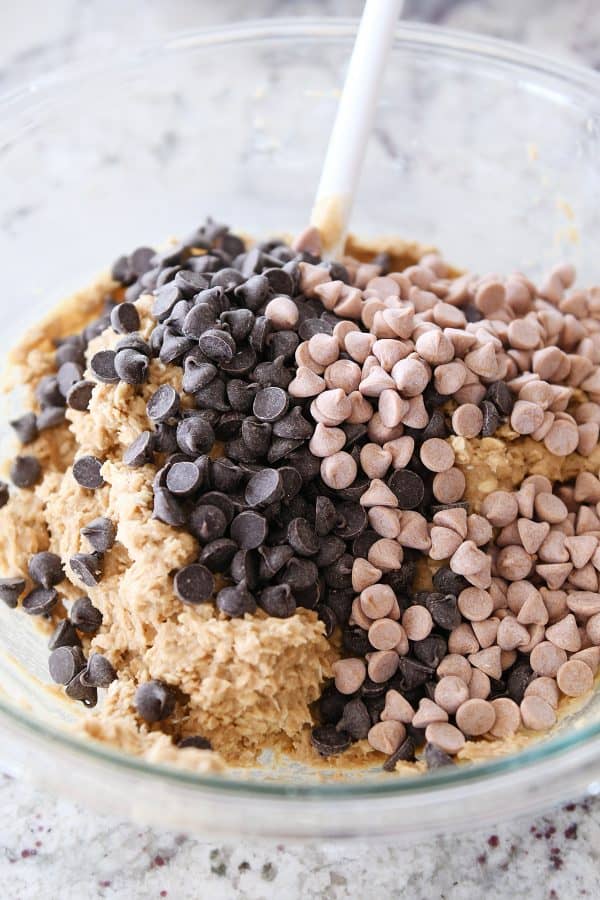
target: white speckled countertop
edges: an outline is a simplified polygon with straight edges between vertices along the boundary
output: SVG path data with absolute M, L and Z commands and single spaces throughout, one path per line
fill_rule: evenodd
M 412 848 L 399 848 L 393 839 L 366 846 L 325 843 L 306 845 L 254 845 L 247 842 L 214 842 L 151 829 L 101 816 L 63 800 L 59 801 L 9 777 L 0 775 L 0 878 L 3 896 L 13 900 L 70 900 L 76 898 L 153 898 L 219 900 L 281 897 L 290 900 L 405 897 L 409 900 L 468 900 L 527 897 L 533 900 L 600 896 L 600 799 L 588 799 L 551 810 L 546 816 L 504 824 L 459 836 L 434 837 Z M 0 92 L 46 69 L 92 53 L 107 51 L 125 37 L 147 38 L 163 30 L 221 23 L 251 16 L 298 15 L 356 15 L 362 0 L 256 0 L 251 5 L 237 0 L 143 0 L 55 0 L 49 5 L 36 0 L 22 0 L 15 4 L 3 3 L 0 15 Z M 526 43 L 547 52 L 600 67 L 600 20 L 593 0 L 407 0 L 406 17 L 466 28 Z

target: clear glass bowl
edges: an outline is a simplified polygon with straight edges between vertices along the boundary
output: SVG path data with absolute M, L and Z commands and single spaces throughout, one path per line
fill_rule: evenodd
M 0 102 L 0 253 L 4 264 L 0 320 L 3 351 L 55 301 L 85 284 L 123 251 L 190 231 L 208 212 L 257 237 L 296 231 L 306 223 L 356 24 L 345 20 L 259 22 L 185 34 L 45 76 Z M 440 247 L 453 263 L 480 271 L 521 269 L 534 276 L 559 257 L 573 260 L 587 281 L 599 277 L 600 76 L 496 41 L 428 27 L 404 25 L 397 32 L 354 213 L 353 228 L 360 235 L 397 234 Z M 97 744 L 78 742 L 67 730 L 77 711 L 63 705 L 46 686 L 46 644 L 23 615 L 2 609 L 0 613 L 0 721 L 3 765 L 58 792 L 150 823 L 187 830 L 276 836 L 361 836 L 394 833 L 409 841 L 424 833 L 514 815 L 597 787 L 600 774 L 600 695 L 546 738 L 516 755 L 403 780 L 380 772 L 338 774 L 335 779 L 301 766 L 270 767 L 210 778 L 146 763 Z

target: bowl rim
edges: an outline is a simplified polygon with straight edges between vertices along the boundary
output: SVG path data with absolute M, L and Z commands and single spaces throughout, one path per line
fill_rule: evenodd
M 50 741 L 74 753 L 81 759 L 111 765 L 143 779 L 158 779 L 194 789 L 200 794 L 209 790 L 216 794 L 243 796 L 248 799 L 292 798 L 296 801 L 369 798 L 408 799 L 469 785 L 490 785 L 509 773 L 550 763 L 571 769 L 576 765 L 575 752 L 584 748 L 600 759 L 600 723 L 576 729 L 567 736 L 559 736 L 534 743 L 518 752 L 490 761 L 443 769 L 415 778 L 396 778 L 384 781 L 297 784 L 293 783 L 263 782 L 220 775 L 208 775 L 157 763 L 119 751 L 92 739 L 81 738 L 27 715 L 0 696 L 0 718 L 11 727 L 19 740 L 31 742 Z M 60 88 L 69 88 L 113 70 L 135 68 L 159 51 L 167 55 L 227 44 L 290 40 L 349 41 L 355 37 L 358 20 L 354 18 L 309 17 L 290 19 L 281 18 L 249 20 L 243 23 L 174 32 L 134 47 L 120 44 L 111 55 L 109 64 L 75 61 L 33 78 L 29 83 L 0 95 L 0 117 L 22 106 L 30 114 L 40 105 L 53 102 L 55 94 Z M 542 80 L 540 90 L 570 89 L 571 93 L 586 95 L 586 109 L 600 111 L 600 73 L 567 60 L 556 59 L 511 42 L 435 25 L 401 22 L 396 29 L 394 46 L 408 50 L 416 48 L 452 54 L 472 62 L 486 62 L 505 70 L 513 70 Z

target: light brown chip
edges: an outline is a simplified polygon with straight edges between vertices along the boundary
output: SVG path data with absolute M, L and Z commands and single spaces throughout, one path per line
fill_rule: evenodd
M 466 486 L 466 480 L 464 474 L 460 469 L 454 467 L 449 470 L 435 475 L 432 485 L 433 492 L 436 499 L 440 503 L 444 504 L 457 502 L 462 499 Z
M 500 527 L 506 526 L 515 520 L 518 514 L 518 504 L 515 494 L 507 491 L 498 490 L 492 492 L 485 497 L 481 506 L 481 513 L 493 526 Z
M 530 730 L 539 731 L 547 730 L 555 724 L 556 720 L 556 714 L 552 707 L 542 697 L 531 695 L 524 698 L 520 705 L 520 709 L 523 725 Z
M 583 568 L 592 558 L 598 546 L 598 537 L 588 534 L 581 534 L 581 535 L 566 537 L 565 542 L 565 546 L 569 553 L 574 566 L 577 569 Z
M 434 525 L 431 530 L 431 547 L 429 553 L 430 558 L 434 560 L 442 560 L 450 558 L 461 544 L 462 540 L 461 536 L 451 529 Z
M 339 452 L 344 446 L 346 442 L 346 435 L 342 429 L 333 427 L 329 428 L 320 423 L 317 423 L 311 439 L 309 443 L 309 449 L 313 455 L 321 458 L 325 458 Z
M 477 514 L 472 514 L 467 517 L 467 539 L 472 541 L 479 547 L 483 546 L 489 542 L 493 536 L 492 527 L 486 518 Z
M 455 755 L 464 747 L 465 741 L 464 736 L 460 730 L 449 723 L 435 722 L 427 726 L 425 734 L 427 742 L 433 744 L 438 747 L 443 751 L 451 755 Z
M 502 675 L 501 649 L 497 646 L 494 646 L 472 653 L 467 657 L 472 666 L 481 670 L 491 678 L 500 679 Z
M 514 701 L 508 698 L 498 698 L 491 701 L 495 716 L 495 720 L 493 725 L 490 729 L 490 734 L 498 738 L 505 738 L 510 737 L 518 731 L 521 723 L 521 715 L 519 707 Z
M 385 706 L 379 718 L 383 721 L 387 721 L 391 720 L 401 722 L 404 724 L 410 724 L 414 719 L 415 711 L 411 705 L 404 697 L 401 693 L 393 689 L 387 691 L 385 698 Z
M 471 653 L 476 653 L 479 647 L 478 641 L 470 624 L 466 623 L 462 623 L 451 631 L 448 640 L 448 649 L 451 654 L 458 654 L 465 655 Z
M 352 586 L 353 590 L 359 593 L 366 588 L 378 582 L 383 574 L 381 569 L 378 568 L 369 561 L 362 558 L 355 558 L 352 567 Z
M 430 634 L 433 627 L 433 620 L 430 612 L 426 607 L 418 605 L 412 605 L 402 614 L 402 625 L 409 640 L 418 641 L 423 640 Z
M 595 676 L 600 666 L 600 647 L 592 646 L 579 651 L 571 656 L 571 660 L 580 660 L 586 663 L 590 668 L 593 674 Z
M 448 471 L 454 465 L 455 455 L 451 445 L 445 440 L 438 438 L 431 438 L 424 441 L 420 449 L 420 457 L 421 461 L 429 470 L 437 473 Z
M 367 432 L 369 440 L 382 446 L 391 441 L 402 436 L 404 428 L 402 424 L 394 428 L 387 428 L 382 421 L 379 412 L 374 412 L 368 423 L 368 430 Z M 428 417 L 426 411 L 424 416 Z
M 528 553 L 533 554 L 537 553 L 550 531 L 550 524 L 546 522 L 537 523 L 525 518 L 520 518 L 517 522 L 517 527 L 520 540 L 524 548 Z
M 450 560 L 450 567 L 455 573 L 467 576 L 480 572 L 488 559 L 485 553 L 478 549 L 472 541 L 464 541 L 456 551 Z
M 541 697 L 555 709 L 558 709 L 559 699 L 559 690 L 555 679 L 546 676 L 542 676 L 536 678 L 528 684 L 524 692 L 524 696 L 531 696 L 533 695 Z
M 452 675 L 448 675 L 441 678 L 435 687 L 434 696 L 435 703 L 437 704 L 449 714 L 454 714 L 461 704 L 468 700 L 469 696 L 469 688 L 459 677 Z
M 376 336 L 360 331 L 352 331 L 347 334 L 345 338 L 345 348 L 351 359 L 362 365 L 371 353 L 374 344 L 376 340 Z
M 479 407 L 472 403 L 464 403 L 457 407 L 452 416 L 452 428 L 457 435 L 467 438 L 474 438 L 478 436 L 483 425 L 483 414 Z
M 455 361 L 442 365 L 436 366 L 434 373 L 434 386 L 438 393 L 444 396 L 452 396 L 463 386 L 467 377 L 468 370 L 462 361 Z
M 349 394 L 358 389 L 361 378 L 361 369 L 356 363 L 346 359 L 340 359 L 326 367 L 324 373 L 324 378 L 328 389 L 340 389 Z
M 401 359 L 405 358 L 412 352 L 413 348 L 412 342 L 403 341 L 396 339 L 394 335 L 392 338 L 382 338 L 377 340 L 373 346 L 372 352 L 386 372 L 390 372 L 395 364 Z
M 358 596 L 354 598 L 352 605 L 351 620 L 351 624 L 356 624 L 368 632 L 373 620 L 366 616 L 361 606 L 359 597 Z
M 321 416 L 318 420 L 329 426 L 336 426 L 344 422 L 350 416 L 352 409 L 351 401 L 341 389 L 337 389 L 326 390 L 319 394 L 315 401 L 316 407 L 316 412 Z
M 590 617 L 600 613 L 600 593 L 588 591 L 571 591 L 565 598 L 566 607 L 580 620 L 590 619 Z
M 487 280 L 478 286 L 475 296 L 475 305 L 479 311 L 483 313 L 486 317 L 492 317 L 492 314 L 498 312 L 504 307 L 506 300 L 506 292 L 504 284 L 497 280 Z
M 538 559 L 544 562 L 556 563 L 569 561 L 569 554 L 565 544 L 565 534 L 558 527 L 554 527 L 550 532 L 538 551 Z
M 398 622 L 388 618 L 382 618 L 374 621 L 370 627 L 368 633 L 370 644 L 377 650 L 393 650 L 402 639 L 404 629 Z
M 355 461 L 351 455 L 343 451 L 340 451 L 322 460 L 320 472 L 323 482 L 329 487 L 338 490 L 349 487 L 355 479 L 357 474 L 357 466 Z
M 374 443 L 367 443 L 361 448 L 360 455 L 361 468 L 370 479 L 375 478 L 383 478 L 392 463 L 392 453 Z
M 541 426 L 544 420 L 544 411 L 539 405 L 526 401 L 518 400 L 515 404 L 510 417 L 510 423 L 513 430 L 522 435 L 532 434 Z
M 528 643 L 529 639 L 529 633 L 525 627 L 519 623 L 515 617 L 511 616 L 505 616 L 501 621 L 498 628 L 497 637 L 497 644 L 503 650 L 507 651 L 514 650 Z
M 370 547 L 368 553 L 368 559 L 369 563 L 384 572 L 391 571 L 400 568 L 403 560 L 403 549 L 396 541 L 386 538 L 381 538 Z
M 489 677 L 484 672 L 479 669 L 473 669 L 472 672 L 471 682 L 469 684 L 469 695 L 471 699 L 487 699 L 491 691 L 491 685 Z
M 586 625 L 586 632 L 588 637 L 592 644 L 597 646 L 600 645 L 600 614 L 595 614 L 588 619 Z
M 499 575 L 509 581 L 526 579 L 532 569 L 534 558 L 523 547 L 516 545 L 510 545 L 501 549 L 496 560 L 496 568 Z
M 367 508 L 378 506 L 392 508 L 398 508 L 398 499 L 388 486 L 380 479 L 374 478 L 367 489 L 360 497 L 360 505 Z
M 548 587 L 554 592 L 563 586 L 573 567 L 571 563 L 557 563 L 555 564 L 549 563 L 547 564 L 539 564 L 535 566 L 536 573 L 545 580 Z
M 332 668 L 334 676 L 336 689 L 341 693 L 345 695 L 353 694 L 360 688 L 364 681 L 366 676 L 366 667 L 363 660 L 356 658 L 347 658 L 334 662 Z
M 395 388 L 393 389 L 384 389 L 379 396 L 378 407 L 379 414 L 382 422 L 387 428 L 394 428 L 398 426 L 406 415 L 409 409 L 409 405 L 408 401 L 401 397 Z
M 391 375 L 399 391 L 406 397 L 415 397 L 421 394 L 427 385 L 429 380 L 429 370 L 425 363 L 413 358 L 407 358 L 400 361 L 394 365 Z
M 442 659 L 436 671 L 439 678 L 449 675 L 453 675 L 459 677 L 465 684 L 469 685 L 471 680 L 473 671 L 472 668 L 464 656 L 456 653 L 450 653 Z
M 576 621 L 573 614 L 569 614 L 558 622 L 546 628 L 546 639 L 550 641 L 556 646 L 569 652 L 576 652 L 581 649 L 581 641 Z
M 577 426 L 570 422 L 560 420 L 554 422 L 544 439 L 544 444 L 549 452 L 557 456 L 563 457 L 568 455 L 576 450 L 579 442 L 579 432 Z
M 466 510 L 459 507 L 454 507 L 440 510 L 434 514 L 433 521 L 435 525 L 448 528 L 456 532 L 463 540 L 467 538 L 468 531 Z
M 324 379 L 307 367 L 302 366 L 298 366 L 295 377 L 289 384 L 288 391 L 291 396 L 298 398 L 307 398 L 314 397 L 324 391 L 326 387 Z
M 495 348 L 491 342 L 487 342 L 466 354 L 464 358 L 464 362 L 471 371 L 483 378 L 488 379 L 493 379 L 497 376 L 498 370 L 498 366 Z
M 393 589 L 388 585 L 380 584 L 376 584 L 363 590 L 360 595 L 360 604 L 364 614 L 373 620 L 388 617 L 394 605 L 396 598 Z
M 415 728 L 425 728 L 430 724 L 434 722 L 448 722 L 448 713 L 437 704 L 428 698 L 421 698 L 418 709 L 414 716 L 412 723 Z
M 543 641 L 536 646 L 532 651 L 530 655 L 530 663 L 531 667 L 538 675 L 555 677 L 561 665 L 567 660 L 567 656 L 566 652 L 549 641 Z
M 428 551 L 431 545 L 427 524 L 425 517 L 414 511 L 407 511 L 402 513 L 399 532 L 397 539 L 402 546 L 424 551 Z
M 495 714 L 494 707 L 487 700 L 481 699 L 468 699 L 456 710 L 456 724 L 465 735 L 472 736 L 478 736 L 487 733 L 493 727 L 495 720 Z
M 534 586 L 531 586 L 532 590 L 528 593 L 518 612 L 517 621 L 523 625 L 546 625 L 549 620 L 549 615 L 541 594 Z
M 396 538 L 400 535 L 401 523 L 398 510 L 389 507 L 375 506 L 368 509 L 368 516 L 369 522 L 374 531 L 382 537 L 392 539 Z
M 308 342 L 309 353 L 314 361 L 323 366 L 330 366 L 338 359 L 340 351 L 339 344 L 336 338 L 332 335 L 328 335 L 324 333 L 317 333 L 310 338 Z
M 370 402 L 357 391 L 353 391 L 348 397 L 350 404 L 351 411 L 345 422 L 351 424 L 362 424 L 370 422 L 374 414 L 374 409 Z
M 410 460 L 414 449 L 414 439 L 410 436 L 403 436 L 394 440 L 388 442 L 383 445 L 383 450 L 390 453 L 392 457 L 392 468 L 397 469 L 404 468 Z
M 397 653 L 393 650 L 377 650 L 370 655 L 367 668 L 369 678 L 376 683 L 383 683 L 389 680 L 395 673 L 398 667 L 399 658 Z
M 387 755 L 391 755 L 395 752 L 405 739 L 406 733 L 404 725 L 400 722 L 393 720 L 382 721 L 372 726 L 368 734 L 367 739 L 370 745 L 376 750 Z
M 458 597 L 458 607 L 462 615 L 471 622 L 480 622 L 489 617 L 493 610 L 493 602 L 490 594 L 486 591 L 474 587 L 470 587 L 463 590 Z
M 395 390 L 394 382 L 390 375 L 380 366 L 373 366 L 365 378 L 363 368 L 363 378 L 359 386 L 360 393 L 367 397 L 380 397 L 383 391 L 388 390 Z
M 496 617 L 492 617 L 479 622 L 472 622 L 472 629 L 482 650 L 492 646 L 496 641 L 498 629 L 500 623 L 500 619 Z
M 568 510 L 563 501 L 557 496 L 549 492 L 541 492 L 536 495 L 534 503 L 535 512 L 540 519 L 551 524 L 557 524 L 562 522 L 567 518 Z

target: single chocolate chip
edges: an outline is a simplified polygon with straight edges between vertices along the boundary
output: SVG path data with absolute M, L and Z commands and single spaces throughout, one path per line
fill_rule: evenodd
M 331 499 L 323 495 L 319 495 L 316 499 L 315 504 L 315 530 L 319 536 L 324 536 L 330 533 L 336 525 L 338 518 L 336 509 Z
M 88 687 L 105 688 L 109 686 L 117 677 L 115 669 L 106 657 L 97 653 L 93 653 L 89 658 L 87 665 L 81 676 L 81 680 L 82 684 Z
M 35 390 L 35 394 L 39 402 L 42 409 L 48 406 L 60 406 L 64 404 L 64 398 L 59 388 L 57 377 L 52 375 L 44 376 L 37 384 Z
M 215 578 L 207 566 L 196 563 L 184 567 L 177 572 L 174 578 L 174 590 L 178 598 L 186 604 L 197 605 L 211 599 L 215 589 Z
M 95 552 L 91 553 L 78 553 L 72 556 L 69 561 L 70 566 L 75 575 L 87 586 L 97 586 L 102 577 L 103 569 L 103 559 L 101 554 Z
M 90 708 L 95 706 L 97 702 L 97 692 L 96 688 L 84 684 L 82 680 L 83 674 L 83 669 L 65 686 L 65 694 L 70 698 L 74 700 L 81 701 L 85 706 Z
M 351 502 L 344 502 L 336 504 L 337 522 L 334 528 L 334 533 L 339 537 L 347 541 L 353 540 L 361 534 L 367 527 L 368 520 L 365 509 L 357 503 Z
M 165 384 L 159 387 L 148 401 L 146 408 L 148 417 L 155 423 L 160 423 L 165 422 L 178 414 L 180 406 L 180 397 L 171 385 Z
M 227 399 L 232 408 L 238 411 L 244 412 L 248 412 L 252 406 L 255 397 L 259 389 L 259 385 L 255 383 L 249 384 L 239 379 L 233 379 L 227 383 L 226 388 Z
M 398 500 L 400 509 L 410 510 L 414 509 L 420 505 L 424 499 L 425 491 L 423 480 L 418 474 L 407 469 L 400 469 L 393 472 L 387 482 L 388 486 L 392 491 Z
M 201 351 L 211 360 L 217 363 L 229 362 L 233 357 L 236 351 L 236 344 L 233 338 L 229 332 L 222 329 L 211 328 L 204 331 L 199 340 L 199 346 Z
M 403 691 L 412 689 L 420 686 L 424 684 L 432 677 L 433 673 L 432 668 L 408 657 L 400 657 L 399 661 L 398 670 L 396 677 Z
M 247 587 L 244 579 L 234 586 L 224 588 L 217 593 L 216 602 L 217 608 L 222 612 L 231 617 L 242 617 L 246 614 L 253 614 L 257 608 L 256 600 Z
M 227 310 L 221 314 L 220 320 L 228 329 L 236 344 L 241 344 L 248 338 L 254 325 L 255 319 L 254 313 L 248 309 L 234 309 Z
M 19 598 L 25 588 L 25 579 L 19 576 L 0 578 L 0 599 L 10 608 L 16 608 L 18 603 Z
M 207 288 L 208 284 L 207 278 L 202 274 L 186 270 L 182 270 L 177 272 L 174 278 L 173 283 L 186 299 L 191 299 L 199 292 Z
M 125 451 L 123 455 L 123 461 L 127 466 L 134 467 L 140 467 L 152 461 L 154 446 L 154 434 L 149 431 L 145 431 L 138 435 Z
M 408 735 L 394 753 L 389 756 L 383 766 L 384 771 L 392 772 L 396 769 L 396 764 L 401 761 L 408 762 L 414 761 L 415 757 L 415 744 L 413 739 Z
M 527 662 L 522 661 L 515 664 L 508 675 L 506 682 L 506 690 L 510 698 L 514 700 L 516 703 L 520 704 L 524 696 L 525 690 L 530 683 L 534 680 L 536 676 L 531 667 Z
M 336 562 L 324 569 L 323 572 L 326 584 L 330 587 L 336 589 L 341 589 L 350 587 L 352 582 L 352 572 L 353 558 L 349 553 L 345 553 L 335 561 Z
M 213 460 L 211 471 L 211 480 L 214 487 L 217 491 L 222 491 L 226 493 L 233 493 L 238 489 L 244 477 L 241 469 L 232 461 L 225 457 Z
M 83 596 L 76 599 L 71 607 L 70 618 L 73 625 L 80 631 L 87 633 L 96 633 L 101 626 L 103 617 L 101 611 L 95 607 L 88 596 Z
M 106 383 L 117 383 L 120 379 L 115 367 L 115 363 L 116 353 L 112 350 L 101 350 L 92 357 L 90 363 L 90 369 L 99 381 Z
M 260 356 L 264 354 L 266 349 L 268 340 L 272 330 L 271 321 L 264 316 L 257 317 L 248 340 L 249 344 L 256 353 Z
M 40 432 L 57 426 L 61 424 L 65 421 L 65 413 L 66 411 L 64 407 L 46 407 L 37 415 L 37 427 Z
M 54 650 L 60 647 L 66 647 L 81 646 L 81 641 L 73 625 L 69 619 L 63 619 L 58 623 L 49 640 L 48 644 L 49 650 Z
M 334 535 L 327 535 L 318 539 L 318 552 L 314 557 L 314 561 L 318 568 L 326 568 L 333 565 L 345 553 L 346 545 L 344 540 Z
M 349 627 L 342 630 L 342 643 L 344 648 L 349 654 L 362 657 L 367 653 L 374 650 L 368 639 L 368 633 L 360 627 Z
M 273 423 L 284 416 L 287 410 L 289 401 L 286 391 L 279 387 L 266 387 L 258 392 L 253 403 L 253 413 L 260 421 Z
M 169 491 L 177 496 L 186 496 L 192 493 L 198 489 L 201 483 L 201 474 L 197 466 L 192 462 L 183 461 L 181 462 L 176 462 L 168 471 L 166 478 L 166 485 Z
M 153 355 L 151 349 L 147 342 L 143 339 L 139 333 L 133 332 L 131 334 L 121 338 L 114 347 L 116 353 L 122 350 L 133 350 L 150 358 Z
M 170 313 L 175 305 L 183 296 L 181 290 L 172 282 L 171 282 L 160 287 L 156 292 L 152 312 L 153 317 L 159 321 L 163 321 Z
M 134 701 L 136 709 L 141 718 L 150 723 L 161 721 L 167 718 L 173 713 L 175 706 L 175 695 L 169 686 L 158 680 L 151 680 L 138 686 Z
M 448 435 L 448 430 L 446 426 L 444 414 L 438 409 L 434 409 L 432 412 L 428 423 L 421 433 L 420 438 L 423 441 L 434 438 L 445 439 Z
M 307 588 L 300 590 L 293 590 L 293 594 L 297 605 L 312 610 L 317 609 L 323 590 L 322 585 L 320 581 L 315 581 Z
M 272 465 L 284 459 L 289 458 L 294 451 L 300 447 L 303 441 L 280 438 L 275 438 L 272 443 L 267 454 L 267 461 Z
M 116 528 L 113 522 L 109 518 L 103 517 L 99 517 L 84 525 L 80 530 L 80 534 L 87 539 L 94 550 L 100 553 L 104 553 L 112 547 L 114 543 L 116 535 Z
M 294 555 L 292 548 L 285 544 L 270 547 L 265 545 L 258 548 L 258 552 L 261 558 L 259 569 L 259 576 L 261 580 L 268 581 L 272 579 Z
M 432 582 L 437 591 L 443 594 L 449 594 L 457 596 L 470 585 L 463 576 L 456 574 L 448 567 L 441 567 L 432 577 Z
M 234 293 L 235 297 L 240 301 L 250 310 L 255 312 L 262 306 L 272 293 L 268 279 L 260 274 L 253 275 L 245 269 L 244 274 L 251 275 L 245 283 L 241 284 L 235 288 Z
M 314 727 L 311 733 L 311 743 L 321 757 L 325 757 L 337 754 L 342 752 L 350 746 L 351 740 L 350 736 L 344 731 L 338 731 L 334 725 L 329 724 Z
M 242 441 L 251 452 L 258 457 L 266 454 L 269 448 L 271 440 L 272 427 L 269 423 L 258 421 L 255 417 L 246 415 L 240 412 L 236 414 L 242 417 L 241 432 Z
M 294 519 L 289 523 L 287 531 L 287 541 L 298 556 L 313 556 L 319 551 L 319 542 L 315 531 L 308 520 L 300 517 Z
M 278 470 L 281 478 L 283 491 L 282 501 L 288 505 L 300 493 L 303 484 L 301 476 L 296 469 L 290 466 L 281 466 Z
M 204 545 L 197 561 L 213 572 L 221 572 L 226 571 L 230 564 L 238 549 L 237 544 L 232 540 L 228 538 L 218 538 Z
M 210 505 L 218 507 L 223 513 L 226 519 L 227 525 L 231 522 L 235 513 L 235 508 L 231 499 L 225 494 L 215 490 L 203 494 L 201 501 L 201 505 Z
M 265 517 L 251 510 L 242 512 L 235 517 L 232 522 L 230 528 L 230 533 L 231 537 L 238 545 L 242 549 L 253 549 L 258 547 L 265 542 L 268 531 L 268 524 Z
M 166 524 L 176 527 L 183 526 L 187 520 L 186 512 L 177 500 L 166 488 L 159 487 L 154 489 L 154 493 L 153 512 L 152 517 Z
M 65 343 L 57 348 L 55 355 L 55 362 L 58 369 L 65 363 L 70 362 L 75 363 L 83 369 L 85 366 L 85 356 L 83 344 Z
M 145 246 L 142 246 L 135 249 L 128 259 L 130 270 L 139 278 L 150 269 L 155 253 L 153 248 Z
M 30 443 L 36 439 L 38 435 L 38 431 L 37 418 L 35 412 L 29 412 L 9 423 L 15 432 L 18 439 L 24 445 Z
M 345 705 L 342 716 L 336 726 L 337 731 L 346 731 L 353 740 L 362 740 L 366 738 L 371 726 L 371 717 L 367 708 L 363 701 L 359 698 L 354 698 Z
M 283 495 L 283 487 L 281 478 L 278 470 L 266 468 L 262 470 L 251 477 L 246 486 L 244 495 L 247 506 L 260 508 L 265 507 L 281 499 Z
M 291 370 L 285 367 L 285 362 L 282 356 L 270 362 L 259 363 L 254 370 L 252 374 L 252 379 L 265 387 L 277 387 L 286 391 L 293 377 Z
M 286 362 L 290 362 L 294 359 L 295 352 L 300 343 L 298 335 L 294 331 L 286 330 L 273 333 L 268 341 L 268 349 L 270 358 L 273 359 L 282 356 Z
M 334 611 L 329 606 L 322 603 L 319 603 L 316 607 L 316 609 L 319 620 L 323 622 L 325 626 L 325 637 L 330 640 L 338 624 Z M 299 603 L 300 606 L 305 606 L 305 603 Z
M 35 554 L 30 558 L 28 566 L 29 576 L 33 582 L 45 588 L 52 588 L 65 578 L 60 557 L 57 554 L 46 551 L 42 551 Z
M 111 324 L 115 332 L 121 334 L 125 334 L 137 331 L 140 326 L 140 319 L 137 309 L 133 303 L 123 302 L 114 307 L 110 315 Z
M 201 417 L 195 416 L 182 420 L 177 427 L 177 441 L 178 445 L 183 452 L 189 455 L 196 456 L 210 452 L 213 446 L 215 439 L 214 431 L 210 424 Z
M 84 456 L 76 460 L 73 464 L 73 476 L 79 485 L 87 489 L 94 490 L 103 486 L 105 482 L 101 474 L 101 470 L 103 461 L 93 456 Z
M 304 558 L 292 557 L 281 571 L 278 577 L 279 582 L 283 584 L 287 583 L 295 594 L 308 589 L 317 582 L 319 573 L 316 564 L 308 559 Z
M 383 696 L 386 692 L 388 688 L 388 684 L 384 683 L 374 682 L 371 678 L 367 677 L 362 684 L 360 690 L 361 695 L 370 701 L 374 698 Z
M 486 399 L 493 403 L 494 405 L 503 416 L 509 416 L 513 410 L 514 404 L 514 398 L 508 386 L 502 381 L 498 381 L 490 384 L 487 389 L 486 395 Z
M 354 596 L 354 592 L 352 589 L 344 590 L 328 589 L 325 594 L 324 602 L 332 609 L 335 615 L 337 622 L 341 625 L 347 624 L 351 613 Z
M 192 748 L 202 750 L 212 750 L 212 745 L 209 740 L 199 735 L 191 736 L 182 739 L 177 742 L 177 747 L 180 749 Z
M 331 335 L 333 331 L 332 325 L 326 321 L 320 318 L 307 318 L 299 325 L 298 333 L 302 341 L 309 341 L 311 337 L 317 334 L 324 334 Z
M 360 558 L 366 559 L 372 546 L 381 538 L 376 532 L 368 528 L 367 528 L 353 540 L 352 549 L 353 556 Z
M 448 594 L 444 595 L 436 593 L 430 593 L 426 599 L 424 604 L 430 613 L 436 625 L 437 625 L 445 630 L 450 631 L 460 625 L 462 620 L 460 612 L 458 608 L 456 595 Z M 422 662 L 427 662 L 423 658 Z
M 117 352 L 114 359 L 115 370 L 121 381 L 131 385 L 139 385 L 147 382 L 149 371 L 149 360 L 145 355 L 131 349 L 125 349 Z
M 454 760 L 444 751 L 436 745 L 428 742 L 425 747 L 424 757 L 428 770 L 434 770 L 442 767 L 455 765 Z
M 259 584 L 259 557 L 255 549 L 251 550 L 239 550 L 234 556 L 230 565 L 230 575 L 233 580 L 238 583 L 244 580 L 250 590 L 255 590 Z
M 347 696 L 341 694 L 335 687 L 333 683 L 329 683 L 324 689 L 319 700 L 319 719 L 322 724 L 334 724 L 338 722 L 342 715 L 346 704 L 348 700 Z
M 275 422 L 273 426 L 273 434 L 277 437 L 296 440 L 307 440 L 313 435 L 313 426 L 303 417 L 301 408 L 296 406 L 282 418 Z
M 436 669 L 442 660 L 447 654 L 447 643 L 445 639 L 438 635 L 430 635 L 424 639 L 412 642 L 412 649 L 414 654 L 420 662 L 433 669 Z
M 53 650 L 49 656 L 48 665 L 50 675 L 54 682 L 59 684 L 66 685 L 85 667 L 85 658 L 81 647 L 76 646 L 61 646 Z
M 87 411 L 90 403 L 94 386 L 94 382 L 82 380 L 73 385 L 70 389 L 66 397 L 68 407 L 77 411 L 83 412 Z
M 24 598 L 22 602 L 22 607 L 27 614 L 31 615 L 45 615 L 51 611 L 55 606 L 58 600 L 57 590 L 38 587 L 28 593 Z
M 273 585 L 264 589 L 259 595 L 258 600 L 259 606 L 270 616 L 278 618 L 287 618 L 293 615 L 296 610 L 296 602 L 288 584 L 281 584 L 279 585 Z
M 20 455 L 15 457 L 10 469 L 10 478 L 14 485 L 20 488 L 28 488 L 34 486 L 39 480 L 41 476 L 41 465 L 36 457 L 29 455 Z
M 164 320 L 164 324 L 168 326 L 168 328 L 177 333 L 180 333 L 183 327 L 184 322 L 193 305 L 191 301 L 181 300 L 176 303 L 168 317 Z
M 481 430 L 481 437 L 490 437 L 495 433 L 500 424 L 500 415 L 495 405 L 491 401 L 485 400 L 480 404 L 480 408 L 483 414 L 483 422 Z
M 166 365 L 177 362 L 190 350 L 194 347 L 194 339 L 179 334 L 171 328 L 166 327 L 162 335 L 162 340 L 159 353 L 159 358 L 162 363 Z
M 214 541 L 222 537 L 225 533 L 227 526 L 227 518 L 223 512 L 219 507 L 205 503 L 202 497 L 202 503 L 191 512 L 188 525 L 190 531 L 203 545 Z

